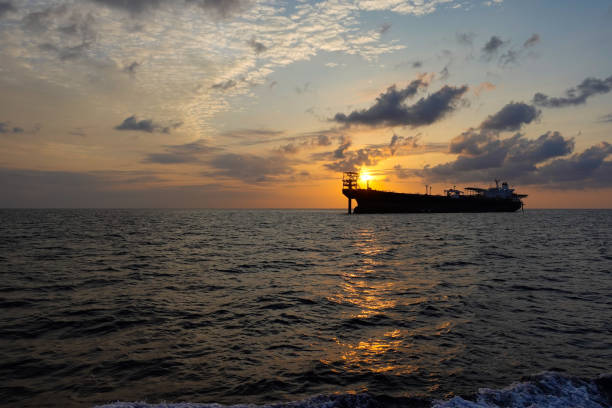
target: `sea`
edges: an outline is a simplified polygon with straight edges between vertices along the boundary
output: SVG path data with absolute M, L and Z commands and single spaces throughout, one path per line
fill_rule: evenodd
M 493 407 L 610 407 L 612 403 L 612 210 L 527 210 L 523 213 L 347 215 L 344 210 L 273 210 L 25 209 L 0 211 L 0 407 L 101 407 L 108 408 L 257 406 L 302 408 Z

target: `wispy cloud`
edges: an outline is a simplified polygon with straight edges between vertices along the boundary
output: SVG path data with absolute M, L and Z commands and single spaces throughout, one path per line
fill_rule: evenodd
M 525 41 L 523 45 L 526 48 L 531 47 L 535 45 L 540 42 L 540 38 L 539 34 L 535 33 Z
M 612 76 L 605 79 L 587 78 L 578 85 L 576 87 L 568 89 L 563 97 L 550 97 L 542 93 L 537 93 L 534 95 L 533 102 L 539 106 L 551 108 L 558 108 L 585 104 L 588 98 L 598 94 L 605 94 L 612 90 Z
M 204 140 L 197 140 L 197 141 L 179 145 L 170 145 L 164 146 L 164 152 L 158 153 L 151 153 L 147 155 L 143 162 L 147 163 L 166 164 L 177 164 L 196 163 L 201 162 L 204 156 L 221 150 L 220 148 L 214 147 Z

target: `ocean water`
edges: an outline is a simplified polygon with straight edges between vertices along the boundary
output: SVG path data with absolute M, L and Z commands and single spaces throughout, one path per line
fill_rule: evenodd
M 313 211 L 185 210 L 0 210 L 0 405 L 19 407 L 108 407 L 258 405 L 301 407 L 494 407 L 499 406 L 610 407 L 612 360 L 612 211 L 532 211 L 504 214 L 439 214 L 345 215 L 342 210 Z

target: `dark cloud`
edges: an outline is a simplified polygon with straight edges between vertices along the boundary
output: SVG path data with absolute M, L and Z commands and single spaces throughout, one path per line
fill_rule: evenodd
M 377 98 L 376 103 L 370 108 L 352 112 L 348 115 L 341 113 L 336 114 L 332 120 L 349 125 L 390 126 L 410 126 L 415 127 L 430 124 L 440 119 L 446 114 L 454 110 L 458 101 L 467 90 L 467 86 L 457 87 L 445 86 L 438 91 L 423 98 L 413 105 L 408 106 L 403 103 L 406 99 L 415 95 L 420 88 L 425 88 L 428 84 L 420 78 L 411 82 L 406 88 L 399 90 L 393 85 Z
M 584 104 L 588 98 L 594 95 L 608 93 L 612 88 L 612 76 L 605 79 L 587 78 L 575 88 L 571 88 L 566 91 L 564 97 L 550 97 L 541 93 L 535 93 L 533 100 L 534 104 L 545 107 L 556 108 Z
M 540 41 L 540 37 L 539 34 L 535 33 L 532 36 L 524 42 L 523 46 L 526 48 L 531 47 L 535 45 Z
M 201 162 L 203 156 L 217 151 L 221 149 L 209 145 L 204 139 L 189 143 L 178 145 L 170 145 L 164 146 L 166 152 L 158 153 L 151 153 L 142 161 L 146 163 L 167 164 L 173 164 L 196 163 Z
M 135 75 L 136 72 L 138 68 L 142 64 L 138 63 L 140 62 L 134 61 L 132 63 L 124 67 L 123 71 L 131 75 Z
M 409 147 L 412 149 L 418 148 L 417 142 L 417 138 L 412 136 L 413 137 L 409 137 L 399 136 L 394 133 L 388 146 L 392 156 L 396 154 L 398 150 L 404 147 Z
M 321 154 L 316 154 L 312 157 L 314 161 L 326 161 L 324 168 L 337 172 L 350 171 L 355 171 L 364 166 L 373 166 L 383 160 L 395 155 L 406 154 L 415 150 L 419 147 L 417 143 L 417 136 L 406 137 L 393 134 L 389 144 L 371 145 L 355 150 L 349 150 L 352 144 L 349 138 L 345 137 L 340 137 L 338 146 L 334 151 Z
M 183 124 L 179 122 L 174 123 L 167 126 L 163 126 L 155 122 L 151 119 L 138 120 L 134 114 L 124 120 L 121 124 L 115 127 L 114 129 L 122 131 L 141 131 L 151 133 L 155 132 L 166 133 L 170 133 L 171 130 L 179 127 Z
M 225 81 L 214 84 L 211 87 L 211 89 L 216 89 L 225 91 L 234 87 L 238 84 L 237 83 L 236 81 L 230 79 Z
M 188 4 L 194 4 L 196 5 L 205 11 L 210 12 L 220 17 L 225 18 L 230 16 L 244 9 L 251 2 L 248 0 L 186 0 Z
M 159 125 L 153 123 L 153 119 L 137 120 L 135 116 L 130 116 L 124 120 L 121 124 L 115 127 L 116 130 L 142 131 L 151 133 L 158 129 Z
M 194 5 L 215 16 L 225 18 L 236 12 L 241 10 L 249 2 L 246 0 L 186 0 L 182 1 L 176 0 L 90 0 L 96 3 L 109 7 L 129 12 L 132 16 L 140 15 L 148 11 L 157 9 L 164 5 L 177 5 L 181 6 L 185 4 Z
M 345 151 L 349 149 L 349 148 L 352 144 L 352 142 L 349 137 L 341 136 L 338 148 L 333 152 L 333 157 L 336 159 L 341 159 L 345 158 Z
M 66 36 L 78 38 L 84 43 L 90 43 L 95 41 L 97 35 L 94 28 L 96 21 L 91 13 L 84 14 L 74 11 L 65 19 L 59 24 L 57 30 Z
M 0 168 L 0 184 L 6 194 L 0 194 L 0 208 L 188 208 L 202 208 L 209 207 L 218 208 L 244 205 L 244 203 L 259 197 L 262 192 L 243 188 L 238 189 L 217 184 L 201 184 L 182 186 L 159 185 L 159 181 L 164 181 L 161 175 L 150 171 L 119 172 L 115 171 L 78 173 L 74 172 L 46 171 Z
M 17 10 L 14 6 L 11 1 L 0 1 L 0 18 L 1 18 L 6 14 L 10 12 L 14 12 Z
M 519 133 L 504 139 L 491 132 L 468 131 L 451 141 L 451 152 L 460 154 L 455 161 L 423 169 L 421 175 L 431 181 L 485 181 L 500 177 L 525 184 L 541 179 L 543 169 L 548 166 L 547 161 L 568 155 L 573 151 L 574 145 L 573 139 L 566 139 L 558 132 L 548 132 L 535 139 L 528 139 L 523 135 Z
M 149 10 L 157 8 L 161 5 L 167 1 L 163 0 L 90 0 L 96 3 L 109 7 L 124 10 L 129 12 L 133 14 L 139 14 Z
M 365 147 L 355 151 L 343 152 L 343 157 L 339 160 L 329 163 L 324 164 L 324 167 L 334 172 L 355 171 L 364 166 L 373 166 L 383 159 L 389 157 L 383 149 Z
M 530 105 L 523 103 L 510 102 L 499 111 L 493 115 L 490 116 L 480 125 L 480 129 L 500 131 L 515 131 L 520 129 L 523 124 L 528 124 L 539 118 L 541 111 Z
M 587 149 L 583 152 L 579 154 L 575 154 L 569 158 L 557 159 L 537 169 L 535 173 L 528 181 L 532 184 L 552 184 L 560 188 L 600 188 L 612 186 L 612 161 L 605 161 L 612 153 L 612 145 L 606 142 L 602 142 Z
M 45 32 L 54 26 L 57 19 L 68 12 L 67 6 L 63 5 L 60 6 L 50 7 L 37 11 L 28 13 L 23 19 L 22 22 L 25 28 L 31 31 L 39 33 Z
M 491 59 L 505 43 L 505 42 L 500 39 L 500 38 L 496 36 L 492 36 L 488 42 L 483 46 L 482 50 L 483 56 L 487 59 Z
M 282 153 L 295 154 L 304 149 L 310 149 L 318 147 L 327 146 L 332 144 L 331 138 L 325 134 L 319 134 L 319 135 L 296 137 L 292 138 L 292 141 L 289 143 L 280 147 L 279 151 Z
M 391 29 L 392 25 L 391 23 L 387 22 L 386 22 L 382 24 L 379 29 L 379 33 L 382 35 L 386 33 Z
M 16 134 L 23 133 L 24 129 L 20 127 L 15 126 L 11 126 L 8 122 L 0 122 L 0 134 Z
M 456 39 L 458 43 L 462 45 L 469 46 L 473 45 L 473 41 L 475 37 L 475 34 L 470 32 L 465 32 L 467 33 L 456 33 Z
M 503 67 L 509 67 L 507 66 L 518 64 L 519 59 L 521 55 L 518 51 L 511 49 L 510 49 L 500 56 L 499 60 L 499 64 Z
M 448 79 L 450 75 L 449 69 L 450 63 L 449 63 L 439 72 L 440 80 L 444 81 Z
M 259 54 L 264 52 L 268 50 L 268 49 L 263 43 L 256 41 L 254 37 L 252 37 L 247 43 L 253 50 L 256 54 Z
M 421 68 L 423 64 L 421 61 L 415 61 L 412 63 L 412 67 L 415 68 Z
M 97 38 L 97 34 L 94 28 L 95 24 L 95 18 L 89 13 L 83 14 L 75 10 L 70 9 L 65 5 L 48 7 L 38 11 L 28 13 L 22 20 L 25 28 L 40 35 L 48 40 L 38 45 L 41 50 L 54 54 L 63 61 L 84 57 Z M 48 41 L 51 39 L 55 37 L 54 32 L 59 32 L 61 35 L 61 41 Z
M 53 44 L 49 43 L 44 43 L 39 46 L 41 50 L 49 52 L 57 55 L 60 60 L 65 61 L 72 60 L 84 57 L 89 49 L 90 45 L 89 43 L 83 43 L 78 45 L 65 47 L 59 47 Z
M 251 154 L 244 154 L 228 153 L 215 156 L 207 163 L 217 171 L 207 175 L 227 177 L 241 180 L 248 183 L 255 182 L 265 182 L 273 180 L 280 176 L 289 174 L 293 171 L 288 160 L 282 155 L 274 155 L 267 157 L 263 157 Z

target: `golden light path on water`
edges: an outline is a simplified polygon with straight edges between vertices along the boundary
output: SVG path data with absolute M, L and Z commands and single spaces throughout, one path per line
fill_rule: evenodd
M 401 322 L 403 327 L 388 329 L 377 327 L 373 328 L 367 327 L 363 329 L 363 338 L 357 341 L 344 341 L 341 334 L 333 339 L 337 346 L 334 351 L 340 354 L 320 361 L 324 364 L 331 365 L 339 359 L 343 361 L 343 367 L 346 372 L 381 374 L 403 377 L 417 374 L 420 370 L 431 364 L 431 357 L 435 356 L 436 364 L 441 365 L 457 356 L 464 347 L 460 344 L 454 345 L 447 344 L 443 347 L 421 339 L 449 334 L 458 322 L 429 320 L 427 324 L 417 321 L 415 311 L 389 320 Z M 399 270 L 381 260 L 386 252 L 393 251 L 392 247 L 382 245 L 378 240 L 374 229 L 365 229 L 358 231 L 354 244 L 356 265 L 352 272 L 342 273 L 343 282 L 338 292 L 327 299 L 338 304 L 355 306 L 361 310 L 346 317 L 350 319 L 366 320 L 381 317 L 395 317 L 400 309 L 420 308 L 428 302 L 442 300 L 433 288 L 440 283 L 434 277 L 424 277 L 422 273 L 407 274 L 403 272 L 389 274 L 389 266 L 392 270 Z M 438 376 L 432 374 L 429 390 L 433 391 L 439 388 Z M 411 295 L 403 297 L 396 295 L 403 292 Z M 360 180 L 372 179 L 362 174 Z M 368 391 L 365 386 L 356 391 Z M 407 363 L 407 357 L 414 362 Z

